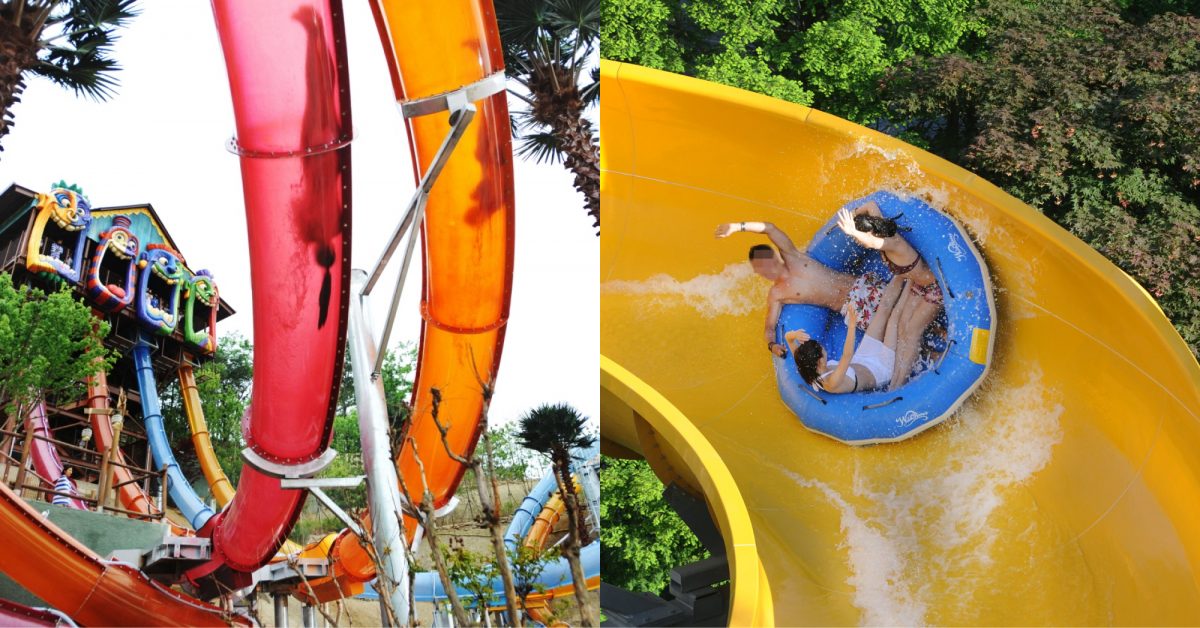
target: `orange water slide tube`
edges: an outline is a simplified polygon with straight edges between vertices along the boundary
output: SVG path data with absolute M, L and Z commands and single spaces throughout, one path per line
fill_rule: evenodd
M 184 363 L 178 370 L 181 393 L 192 436 L 193 445 L 202 471 L 219 509 L 223 509 L 233 498 L 234 489 L 222 468 L 214 452 L 197 387 L 193 367 Z
M 514 202 L 510 127 L 505 92 L 501 91 L 475 103 L 477 112 L 433 188 L 426 209 L 422 232 L 424 269 L 421 305 L 422 325 L 418 364 L 413 392 L 413 410 L 397 460 L 397 469 L 415 501 L 420 499 L 422 477 L 413 453 L 419 453 L 436 508 L 448 503 L 466 469 L 446 453 L 433 420 L 434 388 L 440 396 L 439 421 L 451 425 L 447 440 L 456 453 L 470 456 L 480 435 L 485 396 L 479 381 L 494 382 L 499 364 L 510 300 L 513 262 Z M 491 0 L 452 0 L 434 3 L 399 0 L 374 0 L 373 8 L 388 57 L 397 101 L 412 101 L 440 95 L 503 72 L 503 56 Z M 415 165 L 422 172 L 428 167 L 448 130 L 448 111 L 408 118 Z M 405 527 L 410 540 L 416 528 L 409 522 Z
M 0 532 L 5 542 L 4 551 L 0 552 L 0 570 L 29 591 L 77 622 L 86 625 L 159 625 L 186 626 L 250 624 L 245 618 L 228 614 L 216 607 L 193 600 L 151 581 L 131 566 L 106 561 L 73 539 L 31 507 L 6 486 L 0 484 Z

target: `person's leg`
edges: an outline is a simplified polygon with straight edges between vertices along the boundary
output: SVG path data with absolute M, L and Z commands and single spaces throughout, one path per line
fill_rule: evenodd
M 916 298 L 907 287 L 907 280 L 895 305 L 896 306 L 887 320 L 884 337 L 882 341 L 885 346 L 895 351 L 897 347 L 899 332 L 899 322 L 902 318 L 902 313 L 910 309 L 909 302 Z
M 931 303 L 925 299 L 914 295 L 909 300 L 907 311 L 899 321 L 895 368 L 893 378 L 889 388 L 894 390 L 906 382 L 917 359 L 925 329 L 936 317 L 941 308 L 941 304 Z
M 891 318 L 899 299 L 903 298 L 905 292 L 906 282 L 898 278 L 894 278 L 887 286 L 871 319 L 870 324 L 865 332 L 866 335 L 876 339 L 882 341 L 886 332 L 887 323 Z

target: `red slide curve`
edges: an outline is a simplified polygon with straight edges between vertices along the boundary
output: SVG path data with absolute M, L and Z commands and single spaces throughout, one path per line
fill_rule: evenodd
M 350 238 L 350 98 L 340 0 L 261 0 L 254 3 L 213 0 L 214 14 L 226 60 L 236 121 L 236 150 L 241 156 L 254 300 L 254 363 L 253 398 L 243 428 L 248 449 L 263 460 L 280 465 L 298 465 L 317 459 L 328 446 L 342 369 L 348 301 Z M 214 560 L 187 574 L 194 581 L 219 569 L 239 582 L 275 555 L 298 515 L 305 492 L 281 489 L 280 480 L 246 464 L 234 500 L 198 532 L 212 537 Z

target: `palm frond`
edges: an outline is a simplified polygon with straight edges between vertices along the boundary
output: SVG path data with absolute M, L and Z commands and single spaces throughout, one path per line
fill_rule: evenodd
M 93 100 L 104 100 L 114 95 L 119 82 L 114 74 L 121 68 L 110 55 L 118 37 L 116 32 L 139 13 L 135 8 L 136 0 L 76 0 L 65 4 L 65 10 L 53 12 L 46 22 L 47 30 L 57 30 L 57 34 L 40 40 L 39 63 L 31 71 Z
M 71 89 L 78 95 L 82 95 L 97 101 L 105 100 L 115 95 L 115 89 L 120 83 L 111 73 L 120 69 L 115 60 L 93 56 L 83 59 L 67 57 L 56 58 L 52 50 L 51 58 L 59 63 L 48 60 L 41 62 L 30 71 L 34 74 L 42 76 L 63 87 Z
M 561 142 L 553 133 L 546 131 L 527 134 L 519 137 L 520 143 L 516 150 L 517 156 L 528 159 L 532 159 L 537 163 L 559 163 L 563 160 L 564 154 L 561 148 Z
M 586 47 L 589 49 L 599 37 L 601 15 L 600 0 L 550 0 L 551 11 L 547 13 L 547 27 L 554 32 L 562 39 L 573 39 L 577 37 L 582 44 L 580 48 Z
M 600 75 L 598 66 L 589 71 L 590 82 L 581 87 L 580 94 L 585 106 L 589 108 L 595 105 L 599 102 L 600 94 Z
M 524 447 L 547 454 L 568 452 L 572 449 L 582 449 L 592 446 L 596 439 L 585 431 L 586 419 L 578 411 L 568 404 L 545 404 L 528 412 L 520 418 L 518 438 Z

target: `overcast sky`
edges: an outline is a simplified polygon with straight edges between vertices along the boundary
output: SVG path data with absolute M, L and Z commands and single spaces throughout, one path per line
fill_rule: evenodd
M 239 312 L 218 326 L 221 334 L 235 330 L 252 338 L 252 300 L 249 282 L 247 241 L 238 157 L 225 150 L 234 123 L 223 58 L 208 2 L 142 2 L 141 13 L 124 32 L 115 54 L 122 66 L 118 95 L 106 103 L 93 103 L 40 79 L 32 79 L 14 112 L 16 122 L 0 153 L 0 187 L 14 182 L 41 192 L 60 179 L 80 185 L 95 207 L 152 203 L 192 268 L 212 270 L 223 298 Z M 539 403 L 566 401 L 598 422 L 598 292 L 599 244 L 569 174 L 559 165 L 537 165 L 517 159 L 515 170 L 517 210 L 516 249 L 512 303 L 504 351 L 491 410 L 492 422 L 509 422 Z M 355 132 L 352 157 L 354 190 L 353 265 L 370 269 L 403 210 L 398 195 L 386 195 L 386 206 L 368 192 L 385 184 L 407 194 L 414 188 L 403 121 L 395 103 L 382 51 L 368 5 L 352 2 L 345 5 Z M 419 332 L 418 298 L 420 272 L 413 268 L 392 338 L 416 342 Z M 377 339 L 399 268 L 398 257 L 384 282 L 372 294 Z

